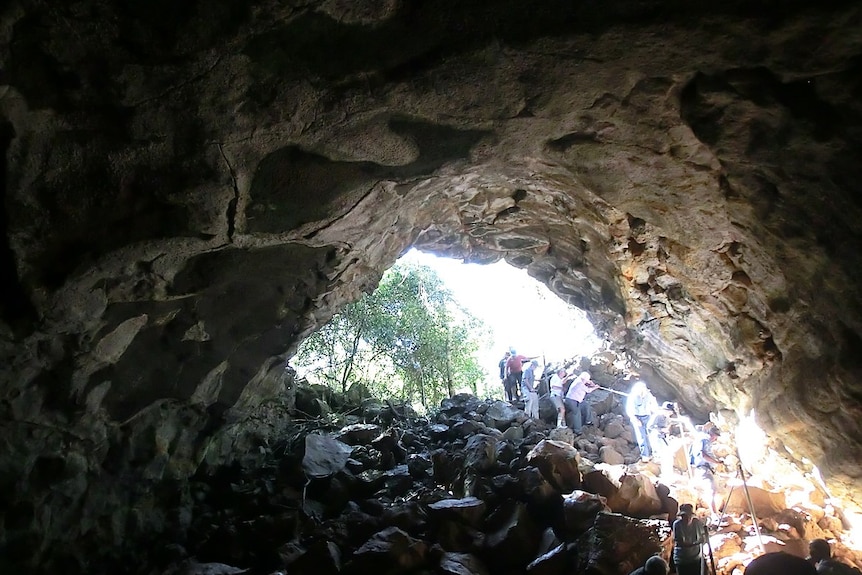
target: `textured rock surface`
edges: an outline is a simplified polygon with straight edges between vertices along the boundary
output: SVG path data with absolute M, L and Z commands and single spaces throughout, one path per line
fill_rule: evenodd
M 854 2 L 694 5 L 689 2 L 547 2 L 538 8 L 510 2 L 157 2 L 83 0 L 69 4 L 13 1 L 0 10 L 0 137 L 3 177 L 0 333 L 3 442 L 0 490 L 35 533 L 65 534 L 74 510 L 121 504 L 131 494 L 111 477 L 186 478 L 213 452 L 208 438 L 265 399 L 292 391 L 282 366 L 300 339 L 365 290 L 410 245 L 471 261 L 506 260 L 544 282 L 565 300 L 587 310 L 602 334 L 637 360 L 650 381 L 698 413 L 721 409 L 730 418 L 753 411 L 776 442 L 816 463 L 835 492 L 853 491 L 861 473 L 862 332 L 859 183 L 862 172 L 862 9 Z M 96 497 L 81 476 L 101 478 L 114 497 Z M 36 512 L 60 497 L 68 516 Z

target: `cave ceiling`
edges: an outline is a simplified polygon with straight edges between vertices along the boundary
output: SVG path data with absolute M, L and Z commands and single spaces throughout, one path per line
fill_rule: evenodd
M 786 446 L 816 462 L 832 486 L 852 489 L 862 472 L 862 304 L 862 226 L 862 7 L 854 2 L 706 3 L 645 1 L 516 3 L 512 2 L 290 1 L 152 2 L 84 0 L 72 3 L 14 1 L 0 10 L 0 138 L 3 147 L 2 344 L 4 417 L 76 428 L 98 419 L 125 423 L 163 399 L 201 404 L 215 411 L 238 410 L 279 391 L 272 378 L 300 341 L 347 302 L 374 288 L 382 273 L 410 246 L 474 262 L 506 261 L 546 284 L 564 300 L 587 311 L 600 334 L 637 360 L 648 380 L 698 413 L 722 410 L 731 417 L 755 411 L 761 425 Z

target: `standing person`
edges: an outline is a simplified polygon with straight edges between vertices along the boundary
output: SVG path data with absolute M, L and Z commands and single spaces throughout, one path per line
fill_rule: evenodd
M 564 368 L 560 368 L 551 376 L 550 383 L 550 399 L 557 409 L 557 427 L 566 427 L 566 420 L 565 416 L 566 412 L 564 404 L 564 387 L 566 379 L 566 372 Z
M 507 364 L 508 360 L 511 355 L 510 351 L 506 351 L 503 358 L 500 360 L 498 365 L 499 369 L 499 375 L 502 385 L 504 389 L 504 396 L 507 395 L 506 388 L 507 383 L 506 379 L 508 375 Z
M 693 505 L 689 503 L 680 505 L 678 518 L 672 525 L 673 545 L 673 560 L 678 575 L 701 575 L 702 551 L 702 546 L 705 542 L 705 527 L 694 515 Z
M 510 349 L 511 354 L 506 364 L 506 368 L 508 373 L 507 380 L 507 386 L 506 391 L 510 402 L 519 397 L 520 387 L 523 374 L 523 364 L 538 356 L 529 357 L 517 354 L 516 349 Z
M 535 370 L 539 364 L 534 358 L 523 373 L 521 385 L 521 391 L 522 395 L 525 399 L 525 411 L 528 417 L 538 419 L 539 415 L 538 408 L 538 394 L 535 387 Z
M 714 516 L 718 513 L 715 500 L 716 490 L 715 474 L 717 465 L 723 462 L 713 454 L 712 445 L 721 434 L 720 428 L 712 424 L 706 432 L 702 432 L 694 438 L 690 453 L 690 462 L 695 473 L 695 478 L 700 479 L 702 485 L 708 494 L 710 508 Z
M 595 390 L 598 386 L 592 381 L 589 372 L 586 371 L 579 374 L 572 382 L 566 394 L 564 401 L 567 422 L 576 434 L 581 434 L 583 425 L 593 425 L 592 412 L 588 402 L 585 401 L 586 394 Z
M 652 455 L 652 449 L 649 438 L 647 424 L 653 412 L 657 411 L 658 406 L 655 398 L 643 381 L 638 381 L 633 385 L 626 402 L 626 412 L 630 419 L 635 430 L 642 458 L 650 458 Z

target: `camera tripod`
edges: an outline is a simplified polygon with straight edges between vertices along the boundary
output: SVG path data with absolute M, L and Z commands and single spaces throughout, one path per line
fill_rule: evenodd
M 750 515 L 761 553 L 765 552 L 758 521 L 747 483 L 746 474 L 741 462 L 738 449 L 736 449 L 737 467 L 737 477 L 741 480 L 743 490 Z M 711 575 L 716 575 L 717 573 L 713 552 L 709 536 L 709 528 L 704 524 L 704 533 L 709 556 L 711 571 Z M 726 514 L 726 509 L 734 490 L 738 485 L 731 485 L 720 510 L 718 522 L 716 527 L 720 528 L 722 522 Z M 705 558 L 703 566 L 706 567 Z M 708 575 L 710 569 L 706 569 Z

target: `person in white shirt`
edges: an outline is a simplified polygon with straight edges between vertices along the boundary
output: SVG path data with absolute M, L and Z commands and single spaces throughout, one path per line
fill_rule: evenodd
M 593 425 L 592 412 L 588 403 L 585 399 L 587 393 L 594 391 L 598 386 L 592 381 L 589 372 L 586 371 L 579 374 L 572 382 L 566 394 L 564 401 L 567 423 L 573 430 L 577 434 L 581 434 L 583 425 Z
M 558 414 L 557 423 L 557 427 L 565 427 L 566 423 L 564 401 L 564 386 L 567 378 L 565 368 L 560 368 L 551 376 L 549 384 L 550 390 L 550 398 L 557 409 Z
M 658 410 L 658 404 L 656 399 L 643 381 L 636 381 L 629 393 L 626 403 L 626 412 L 630 419 L 635 430 L 642 458 L 650 458 L 652 455 L 652 449 L 649 438 L 647 425 L 653 413 Z

